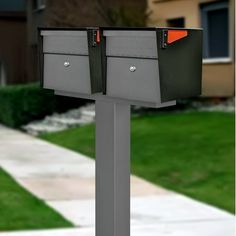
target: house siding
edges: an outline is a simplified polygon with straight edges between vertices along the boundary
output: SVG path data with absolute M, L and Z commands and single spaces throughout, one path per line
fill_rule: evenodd
M 5 68 L 6 76 L 6 84 L 23 83 L 27 82 L 28 77 L 27 76 L 27 42 L 26 21 L 26 17 L 24 13 L 0 12 L 0 60 L 3 64 Z

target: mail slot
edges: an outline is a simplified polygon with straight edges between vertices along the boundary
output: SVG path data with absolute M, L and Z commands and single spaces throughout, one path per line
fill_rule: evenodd
M 60 29 L 41 29 L 40 32 L 42 48 L 41 53 L 42 55 L 43 87 L 72 94 L 88 94 L 92 99 L 94 95 L 99 94 L 104 97 L 115 99 L 121 99 L 131 104 L 133 101 L 138 102 L 152 103 L 157 104 L 200 95 L 201 91 L 202 57 L 202 29 L 164 28 L 120 28 L 104 27 L 102 28 Z

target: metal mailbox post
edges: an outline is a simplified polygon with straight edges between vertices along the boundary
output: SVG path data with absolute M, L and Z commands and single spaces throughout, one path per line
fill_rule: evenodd
M 39 28 L 40 40 L 40 59 L 42 84 L 43 88 L 54 90 L 57 95 L 77 97 L 91 99 L 96 101 L 96 236 L 130 236 L 130 105 L 138 105 L 156 108 L 175 105 L 175 100 L 199 95 L 201 91 L 202 57 L 202 29 L 153 28 Z

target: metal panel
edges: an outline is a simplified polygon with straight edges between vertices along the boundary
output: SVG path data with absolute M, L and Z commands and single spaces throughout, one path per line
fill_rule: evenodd
M 130 106 L 126 104 L 122 104 L 107 102 L 96 101 L 96 236 L 130 236 Z
M 90 94 L 77 93 L 67 92 L 63 91 L 55 90 L 55 94 L 58 95 L 71 97 L 75 97 L 80 98 L 93 100 L 106 102 L 110 102 L 117 103 L 134 105 L 146 107 L 159 108 L 165 107 L 172 106 L 176 105 L 176 101 L 172 100 L 174 101 L 165 102 L 161 103 L 161 101 L 151 102 L 146 102 L 134 100 L 124 99 L 115 97 L 111 97 L 106 95 L 100 94 L 94 94 L 88 95 Z
M 105 36 L 122 37 L 155 37 L 155 32 L 156 32 L 155 28 L 151 28 L 153 30 L 145 30 L 148 29 L 150 28 L 146 28 L 142 30 L 129 30 L 129 28 L 126 28 L 126 30 L 116 30 L 112 29 L 106 30 L 106 28 L 103 32 L 104 37 Z
M 136 100 L 146 102 L 156 102 L 160 101 L 159 82 L 158 60 L 147 59 L 123 58 L 107 57 L 107 95 L 112 97 L 116 97 L 124 99 Z M 132 68 L 136 68 L 137 69 L 132 72 Z
M 80 56 L 64 55 L 48 54 L 44 54 L 44 88 L 64 91 L 91 94 L 90 75 L 89 64 L 89 60 L 88 56 Z
M 156 32 L 154 31 L 104 31 L 104 36 L 106 36 L 106 55 L 109 56 L 134 57 L 139 58 L 154 58 L 154 59 L 158 57 L 157 53 Z
M 188 36 L 169 45 L 165 49 L 161 48 L 162 41 L 160 41 L 164 29 L 157 29 L 158 41 L 158 45 L 159 65 L 160 77 L 161 97 L 161 101 L 165 102 L 178 99 L 199 96 L 201 93 L 202 67 L 202 30 L 197 30 L 187 29 L 188 33 Z
M 43 37 L 43 52 L 46 53 L 54 53 L 69 54 L 88 55 L 88 48 L 87 31 L 42 31 L 41 34 Z
M 41 30 L 40 33 L 41 36 L 86 36 L 87 34 L 87 30 L 86 28 L 75 30 L 68 30 L 68 27 L 67 30 L 56 30 L 48 28 L 50 30 Z
M 97 28 L 92 28 L 88 29 L 88 41 L 89 59 L 90 67 L 91 85 L 92 93 L 105 93 L 106 89 L 106 65 L 105 46 L 105 42 L 104 37 L 100 37 L 100 30 Z M 99 37 L 99 42 L 97 42 L 97 37 Z

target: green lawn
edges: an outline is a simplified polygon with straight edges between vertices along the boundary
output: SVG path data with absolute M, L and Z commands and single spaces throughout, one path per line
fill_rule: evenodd
M 157 184 L 219 207 L 234 213 L 234 115 L 225 113 L 215 112 L 190 112 L 188 113 L 159 113 L 132 118 L 132 173 L 142 177 Z M 41 138 L 57 144 L 93 157 L 95 156 L 94 149 L 94 125 L 80 127 L 52 134 L 42 135 Z
M 58 228 L 59 227 L 70 227 L 73 225 L 64 219 L 59 214 L 55 212 L 51 209 L 44 203 L 38 199 L 33 196 L 25 190 L 18 185 L 11 177 L 0 168 L 0 231 L 32 229 Z

